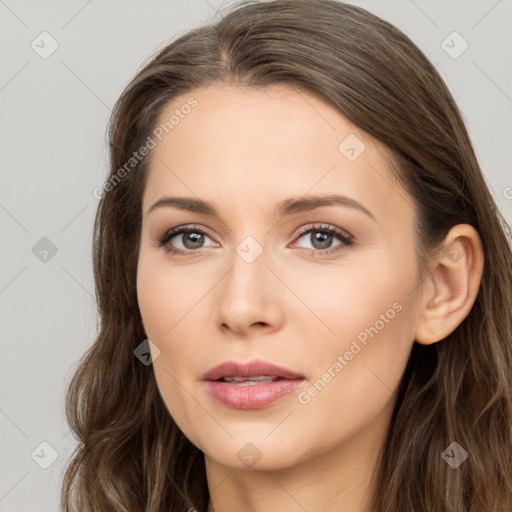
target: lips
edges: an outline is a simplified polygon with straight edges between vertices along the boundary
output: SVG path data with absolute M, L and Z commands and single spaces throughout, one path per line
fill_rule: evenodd
M 247 363 L 225 362 L 213 368 L 203 376 L 207 390 L 214 399 L 226 406 L 237 409 L 258 409 L 270 405 L 282 397 L 291 393 L 301 386 L 305 381 L 304 376 L 296 372 L 262 361 L 257 360 Z
M 266 362 L 258 360 L 254 360 L 247 363 L 240 363 L 229 361 L 221 364 L 208 371 L 203 378 L 203 380 L 214 381 L 227 378 L 235 377 L 249 379 L 247 378 L 264 377 L 278 379 L 301 379 L 305 376 L 279 366 Z

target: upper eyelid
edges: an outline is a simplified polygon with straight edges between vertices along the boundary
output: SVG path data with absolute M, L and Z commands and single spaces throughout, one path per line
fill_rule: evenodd
M 298 233 L 294 236 L 298 237 L 302 236 L 307 233 L 311 231 L 329 231 L 333 232 L 337 235 L 352 239 L 353 235 L 347 231 L 343 229 L 330 224 L 322 223 L 314 223 L 311 225 L 307 225 L 299 229 Z M 321 224 L 315 226 L 314 224 Z
M 189 231 L 197 231 L 203 233 L 208 236 L 213 240 L 215 240 L 215 237 L 213 237 L 208 229 L 204 227 L 192 224 L 190 225 L 186 224 L 184 225 L 177 226 L 168 230 L 165 230 L 162 234 L 157 236 L 157 242 L 160 242 L 164 239 L 168 240 L 164 243 L 169 243 L 170 240 L 175 237 L 183 234 Z

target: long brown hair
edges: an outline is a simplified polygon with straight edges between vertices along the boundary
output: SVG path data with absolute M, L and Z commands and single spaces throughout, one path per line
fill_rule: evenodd
M 415 200 L 417 211 L 417 256 L 425 265 L 452 226 L 465 222 L 475 227 L 481 237 L 485 262 L 478 295 L 470 313 L 450 336 L 428 347 L 415 343 L 402 379 L 389 433 L 374 472 L 375 490 L 371 510 L 382 512 L 501 512 L 512 511 L 512 268 L 509 230 L 486 185 L 463 120 L 453 98 L 435 68 L 409 38 L 392 25 L 361 8 L 331 0 L 278 0 L 271 2 L 247 2 L 229 9 L 219 21 L 186 33 L 152 56 L 124 90 L 113 110 L 109 131 L 111 184 L 103 193 L 97 211 L 93 252 L 94 273 L 100 324 L 99 336 L 80 361 L 66 394 L 67 421 L 79 443 L 67 466 L 62 487 L 62 505 L 65 511 L 184 511 L 190 508 L 205 512 L 209 498 L 203 455 L 183 434 L 172 419 L 158 391 L 152 367 L 143 365 L 134 355 L 135 348 L 146 338 L 137 302 L 136 273 L 141 224 L 141 202 L 150 158 L 144 158 L 119 178 L 119 172 L 153 132 L 163 109 L 174 97 L 214 83 L 256 87 L 283 84 L 321 96 L 359 127 L 383 143 L 391 155 L 392 171 Z M 469 455 L 463 464 L 453 470 L 440 455 L 455 440 Z

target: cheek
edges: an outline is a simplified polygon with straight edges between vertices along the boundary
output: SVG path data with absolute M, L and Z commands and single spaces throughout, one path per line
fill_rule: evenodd
M 380 265 L 370 265 L 341 272 L 339 282 L 332 282 L 332 276 L 316 276 L 314 289 L 311 282 L 301 290 L 309 300 L 308 304 L 317 314 L 324 325 L 322 336 L 316 336 L 309 340 L 312 372 L 309 385 L 298 397 L 303 420 L 301 429 L 322 431 L 324 435 L 319 443 L 326 446 L 337 438 L 352 435 L 384 414 L 389 415 L 393 405 L 395 392 L 402 376 L 412 347 L 415 315 L 413 285 L 417 279 L 414 258 L 407 262 L 402 261 L 400 266 L 391 258 Z
M 341 350 L 362 332 L 360 338 L 364 343 L 366 329 L 376 325 L 378 332 L 389 332 L 391 323 L 397 325 L 405 315 L 397 312 L 411 300 L 413 285 L 417 279 L 414 259 L 398 262 L 393 255 L 382 252 L 367 261 L 352 261 L 335 269 L 328 267 L 319 267 L 313 272 L 297 271 L 294 276 L 287 276 L 293 287 L 296 296 L 293 302 L 299 304 L 303 311 L 302 318 L 316 333 L 310 341 L 325 349 L 330 346 L 331 352 Z
M 154 362 L 155 373 L 171 383 L 175 382 L 172 376 L 181 378 L 195 368 L 194 359 L 197 354 L 198 346 L 192 342 L 201 338 L 198 329 L 198 323 L 193 320 L 197 310 L 193 305 L 198 303 L 201 294 L 200 290 L 192 288 L 185 283 L 183 277 L 179 280 L 175 279 L 176 270 L 172 271 L 162 269 L 155 265 L 141 265 L 137 278 L 138 302 L 145 331 L 147 336 L 160 350 L 160 355 Z M 166 388 L 175 388 L 174 384 Z
M 297 430 L 294 434 L 297 440 L 306 438 L 313 433 L 322 433 L 315 436 L 315 445 L 317 450 L 328 450 L 333 446 L 345 440 L 352 439 L 351 443 L 357 442 L 359 433 L 368 432 L 384 431 L 389 423 L 396 398 L 396 391 L 406 365 L 412 343 L 408 333 L 410 319 L 405 305 L 395 303 L 394 316 L 385 326 L 375 321 L 360 329 L 359 325 L 347 326 L 338 321 L 339 330 L 346 328 L 352 331 L 345 336 L 339 337 L 323 349 L 321 360 L 315 365 L 318 370 L 305 390 L 297 396 L 296 417 Z M 386 310 L 377 309 L 385 314 Z
M 189 273 L 180 271 L 179 267 L 172 268 L 166 265 L 162 258 L 146 256 L 142 253 L 139 260 L 137 276 L 137 292 L 138 302 L 145 330 L 148 338 L 155 341 L 159 340 L 166 343 L 172 339 L 174 330 L 182 323 L 187 321 L 187 315 L 205 292 L 204 288 L 197 285 L 202 281 Z
M 316 410 L 315 416 L 327 420 L 325 413 L 333 410 L 358 411 L 362 414 L 370 414 L 390 399 L 404 371 L 413 341 L 414 331 L 414 297 L 411 284 L 417 280 L 414 258 L 399 265 L 390 257 L 388 262 L 383 258 L 380 265 L 359 265 L 339 272 L 339 279 L 333 281 L 333 275 L 324 271 L 306 279 L 296 288 L 314 315 L 304 315 L 308 319 L 303 328 L 304 332 L 315 333 L 306 340 L 303 357 L 308 357 L 311 370 L 310 379 L 314 382 L 303 395 L 300 403 L 313 405 L 308 411 Z
M 194 321 L 195 305 L 204 294 L 204 290 L 198 289 L 196 280 L 175 268 L 162 267 L 162 263 L 141 254 L 139 261 L 137 276 L 137 291 L 139 307 L 146 335 L 159 348 L 160 353 L 152 365 L 159 390 L 163 400 L 170 414 L 181 429 L 187 432 L 192 442 L 197 442 L 189 425 L 190 421 L 198 423 L 202 421 L 195 401 L 191 400 L 186 390 L 193 379 L 200 378 L 199 371 L 196 372 L 199 347 L 190 341 L 200 339 L 201 335 L 198 322 Z

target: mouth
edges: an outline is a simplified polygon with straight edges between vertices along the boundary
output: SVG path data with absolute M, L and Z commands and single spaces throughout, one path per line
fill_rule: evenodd
M 261 384 L 266 383 L 274 382 L 277 380 L 283 380 L 282 378 L 273 376 L 263 376 L 245 377 L 241 377 L 232 376 L 228 377 L 223 377 L 217 381 L 223 382 L 227 382 L 235 385 L 242 386 L 248 386 Z
M 293 392 L 306 381 L 303 375 L 273 364 L 262 361 L 256 360 L 245 363 L 240 363 L 229 361 L 216 366 L 204 375 L 203 379 L 211 396 L 220 403 L 228 407 L 238 409 L 257 409 L 268 406 L 283 397 Z

